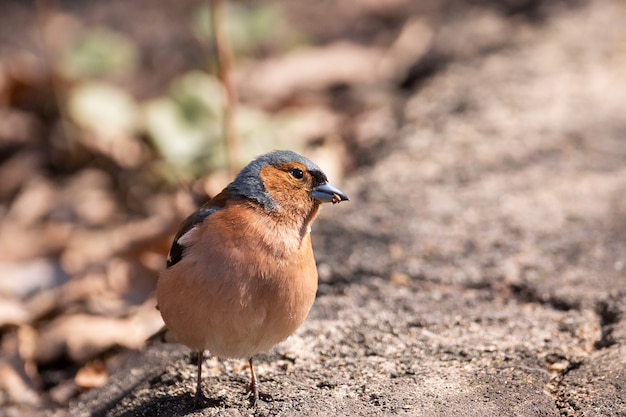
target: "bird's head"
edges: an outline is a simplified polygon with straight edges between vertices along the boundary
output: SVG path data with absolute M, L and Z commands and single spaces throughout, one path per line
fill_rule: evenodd
M 229 186 L 229 190 L 232 196 L 246 198 L 261 204 L 267 212 L 286 212 L 308 216 L 312 211 L 316 211 L 320 204 L 326 202 L 336 203 L 349 200 L 347 196 L 341 191 L 328 183 L 327 177 L 318 166 L 306 158 L 292 151 L 281 150 L 272 152 L 258 157 L 241 170 L 235 179 Z

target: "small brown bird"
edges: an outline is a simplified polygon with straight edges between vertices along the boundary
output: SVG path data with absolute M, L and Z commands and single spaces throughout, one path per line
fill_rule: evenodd
M 157 296 L 159 309 L 167 327 L 176 339 L 198 353 L 198 375 L 195 399 L 196 406 L 202 399 L 201 371 L 204 351 L 225 358 L 245 358 L 249 360 L 251 380 L 248 390 L 253 403 L 269 397 L 259 391 L 252 363 L 254 355 L 268 350 L 291 335 L 304 321 L 315 299 L 318 276 L 311 243 L 310 228 L 319 211 L 321 203 L 347 201 L 346 195 L 328 183 L 326 176 L 313 162 L 291 151 L 275 151 L 259 157 L 246 166 L 226 188 L 185 220 L 174 239 L 167 261 L 167 268 L 160 275 L 157 286 Z

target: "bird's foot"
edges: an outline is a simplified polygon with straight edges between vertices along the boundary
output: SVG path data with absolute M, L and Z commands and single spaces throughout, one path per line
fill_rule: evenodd
M 249 384 L 246 394 L 250 395 L 251 406 L 255 407 L 260 399 L 266 402 L 272 401 L 272 395 L 259 391 L 256 381 Z
M 206 405 L 205 398 L 203 394 L 200 390 L 197 390 L 195 395 L 194 398 L 194 409 L 200 409 L 205 407 Z

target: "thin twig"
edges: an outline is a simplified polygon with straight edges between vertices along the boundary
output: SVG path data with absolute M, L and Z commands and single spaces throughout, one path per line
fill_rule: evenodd
M 226 102 L 224 106 L 224 136 L 226 147 L 230 175 L 234 176 L 238 170 L 238 141 L 234 121 L 235 109 L 237 101 L 237 94 L 232 77 L 232 52 L 227 37 L 224 33 L 223 22 L 224 24 L 224 0 L 210 0 L 213 37 L 217 54 L 217 64 L 219 77 L 226 94 Z
M 58 6 L 55 0 L 36 0 L 35 3 L 37 19 L 41 42 L 44 58 L 48 66 L 49 81 L 52 89 L 59 116 L 60 125 L 69 149 L 71 151 L 75 150 L 76 139 L 69 124 L 70 119 L 65 105 L 66 101 L 66 89 L 57 76 L 57 67 L 52 47 L 49 45 L 46 31 L 46 27 L 52 15 L 58 8 Z

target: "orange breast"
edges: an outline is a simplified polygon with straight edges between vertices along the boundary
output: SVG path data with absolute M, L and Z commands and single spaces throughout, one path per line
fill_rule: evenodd
M 177 339 L 195 350 L 207 349 L 213 354 L 223 357 L 248 357 L 267 350 L 293 333 L 305 319 L 313 303 L 317 288 L 317 273 L 309 233 L 301 235 L 299 231 L 287 228 L 262 213 L 245 206 L 237 206 L 214 213 L 201 225 L 184 237 L 186 245 L 193 246 L 193 250 L 187 250 L 181 261 L 161 273 L 157 287 L 157 295 L 160 311 L 167 326 Z

